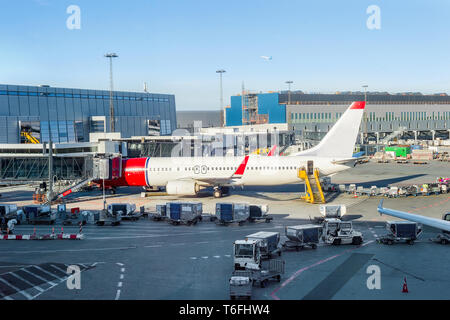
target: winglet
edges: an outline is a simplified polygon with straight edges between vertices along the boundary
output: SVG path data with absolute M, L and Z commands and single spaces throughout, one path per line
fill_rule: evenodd
M 239 166 L 233 175 L 233 176 L 238 175 L 243 175 L 245 171 L 247 164 L 249 156 L 248 155 L 246 156 L 245 157 L 243 161 Z
M 379 211 L 380 217 L 382 214 L 381 210 L 383 209 L 383 203 L 384 199 L 381 199 L 377 209 L 378 213 Z
M 274 145 L 267 155 L 268 156 L 273 156 L 277 147 L 277 145 Z

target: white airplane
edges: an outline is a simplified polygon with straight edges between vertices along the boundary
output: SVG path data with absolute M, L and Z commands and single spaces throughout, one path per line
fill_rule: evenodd
M 294 155 L 288 156 L 271 156 L 249 155 L 242 157 L 170 157 L 138 158 L 124 159 L 122 163 L 122 176 L 118 179 L 105 181 L 105 186 L 112 188 L 120 186 L 166 187 L 167 193 L 171 195 L 195 195 L 202 189 L 208 187 L 214 187 L 214 197 L 218 198 L 228 191 L 229 187 L 260 186 L 272 186 L 298 183 L 302 181 L 297 176 L 298 169 L 303 168 L 310 170 L 318 169 L 321 176 L 331 175 L 353 167 L 357 159 L 352 156 L 366 102 L 362 101 L 353 103 L 346 111 L 317 146 Z
M 443 231 L 450 232 L 450 213 L 444 214 L 443 219 L 438 219 L 419 215 L 391 209 L 385 208 L 383 206 L 383 200 L 381 200 L 377 210 L 380 214 L 380 215 L 384 214 L 406 220 L 423 224 Z
M 272 60 L 272 56 L 259 56 L 266 61 L 271 61 Z

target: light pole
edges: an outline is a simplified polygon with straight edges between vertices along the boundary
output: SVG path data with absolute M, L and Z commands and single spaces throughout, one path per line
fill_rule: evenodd
M 104 55 L 106 56 L 104 57 L 109 58 L 110 62 L 110 132 L 115 132 L 114 117 L 113 94 L 113 75 L 112 62 L 112 58 L 117 58 L 118 56 L 117 54 L 113 53 L 108 53 Z M 105 126 L 106 128 L 106 123 Z
M 288 83 L 288 104 L 290 104 L 291 98 L 291 84 L 294 82 L 290 80 L 285 82 L 287 85 Z
M 220 76 L 220 101 L 221 119 L 221 123 L 222 127 L 224 124 L 223 117 L 224 119 L 223 114 L 224 110 L 223 109 L 223 92 L 222 79 L 223 73 L 227 72 L 226 71 L 222 69 L 218 69 L 220 70 L 216 70 L 216 74 L 217 72 Z

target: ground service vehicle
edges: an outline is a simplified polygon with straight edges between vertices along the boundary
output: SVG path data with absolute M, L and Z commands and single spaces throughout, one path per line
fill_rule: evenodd
M 344 222 L 339 219 L 332 218 L 330 219 L 325 219 L 323 226 L 323 233 L 322 238 L 325 243 L 330 244 L 336 245 L 345 244 L 351 244 L 360 245 L 363 241 L 363 237 L 362 233 L 354 230 L 353 227 L 352 222 Z

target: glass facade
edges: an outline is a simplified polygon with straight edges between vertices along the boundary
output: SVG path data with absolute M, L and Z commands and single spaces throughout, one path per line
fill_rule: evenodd
M 84 142 L 89 141 L 89 132 L 97 132 L 101 129 L 89 119 L 94 116 L 106 116 L 106 128 L 109 132 L 110 121 L 109 116 L 109 105 L 110 101 L 109 91 L 46 87 L 48 86 L 28 86 L 0 85 L 0 143 L 19 143 L 24 141 L 23 127 L 20 123 L 38 122 L 41 126 L 34 126 L 32 130 L 36 131 L 38 127 L 41 132 L 32 132 L 32 136 L 39 136 L 40 142 L 48 142 L 51 134 L 53 142 Z M 148 136 L 148 120 L 161 120 L 161 135 L 170 135 L 176 128 L 176 111 L 174 95 L 114 91 L 113 97 L 115 120 L 115 131 L 121 133 L 122 138 L 128 138 L 132 136 Z

